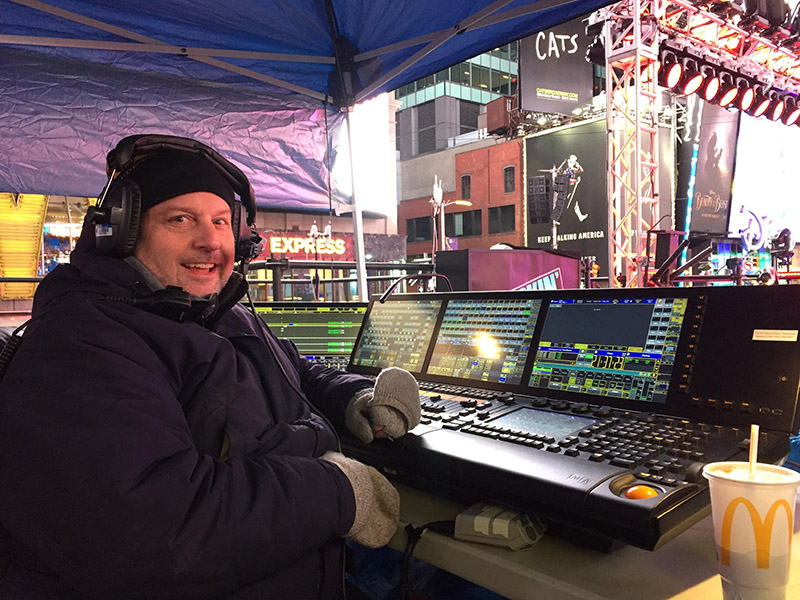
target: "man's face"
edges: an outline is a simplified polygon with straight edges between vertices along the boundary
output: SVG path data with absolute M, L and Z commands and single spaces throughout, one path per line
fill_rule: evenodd
M 202 296 L 220 291 L 231 275 L 234 264 L 235 245 L 231 222 L 231 208 L 222 198 L 209 192 L 193 192 L 175 197 L 155 205 L 143 214 L 138 237 L 133 254 L 165 286 L 178 286 L 192 295 Z

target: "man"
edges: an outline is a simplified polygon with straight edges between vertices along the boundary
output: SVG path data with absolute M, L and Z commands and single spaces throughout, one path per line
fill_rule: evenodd
M 136 136 L 122 140 L 108 156 L 112 177 L 99 207 L 90 211 L 69 265 L 58 266 L 37 288 L 32 319 L 0 385 L 0 546 L 9 563 L 0 581 L 0 597 L 34 599 L 342 598 L 344 537 L 374 548 L 386 544 L 398 522 L 398 493 L 376 470 L 340 455 L 334 426 L 348 429 L 363 440 L 401 435 L 419 422 L 419 395 L 413 376 L 397 368 L 382 372 L 375 384 L 359 376 L 316 366 L 301 358 L 291 342 L 278 339 L 238 302 L 248 286 L 233 264 L 250 257 L 255 204 L 243 173 L 209 148 L 192 140 L 163 136 Z

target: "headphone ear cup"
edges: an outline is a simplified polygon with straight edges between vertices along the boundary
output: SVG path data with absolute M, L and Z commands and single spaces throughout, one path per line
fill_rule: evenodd
M 244 208 L 241 201 L 235 200 L 232 210 L 232 228 L 234 236 L 235 252 L 235 259 L 237 262 L 249 256 L 249 250 L 244 247 L 248 238 L 246 229 L 246 220 L 243 216 Z
M 129 256 L 133 251 L 138 234 L 141 210 L 141 192 L 139 186 L 131 179 L 110 189 L 101 207 L 94 208 L 90 217 L 90 221 L 94 227 L 94 236 L 96 248 L 99 254 L 121 257 Z
M 119 256 L 125 257 L 132 254 L 138 237 L 141 218 L 141 191 L 139 186 L 132 179 L 123 187 L 122 208 L 122 213 L 120 227 L 117 239 L 117 251 Z

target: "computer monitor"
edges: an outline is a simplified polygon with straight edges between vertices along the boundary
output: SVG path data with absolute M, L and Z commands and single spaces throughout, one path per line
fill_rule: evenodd
M 403 368 L 413 373 L 421 373 L 426 356 L 443 301 L 430 299 L 414 300 L 408 299 L 390 300 L 383 303 L 376 301 L 372 303 L 351 360 L 350 365 L 354 367 L 366 367 L 372 369 L 381 369 L 394 366 Z
M 570 392 L 584 395 L 658 403 L 666 402 L 680 335 L 688 302 L 686 298 L 569 298 L 550 300 L 529 381 L 529 387 Z
M 367 303 L 291 302 L 260 302 L 255 304 L 256 312 L 277 337 L 289 339 L 295 343 L 300 354 L 313 361 L 326 362 L 338 358 L 338 367 L 345 367 L 351 354 L 367 309 Z
M 495 383 L 519 384 L 530 348 L 542 300 L 529 298 L 507 299 L 476 298 L 472 299 L 448 299 L 426 374 Z

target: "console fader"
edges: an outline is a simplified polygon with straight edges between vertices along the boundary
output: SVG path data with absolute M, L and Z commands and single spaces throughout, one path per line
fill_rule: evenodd
M 541 515 L 557 530 L 578 537 L 615 540 L 654 550 L 711 512 L 702 466 L 711 461 L 746 458 L 750 423 L 760 424 L 759 460 L 780 463 L 789 452 L 789 435 L 798 429 L 797 399 L 800 386 L 800 286 L 738 287 L 508 292 L 463 292 L 398 295 L 371 304 L 347 369 L 373 376 L 386 366 L 402 366 L 415 374 L 421 386 L 422 422 L 404 438 L 365 445 L 353 439 L 342 440 L 345 452 L 382 469 L 391 477 L 466 502 L 482 500 Z

